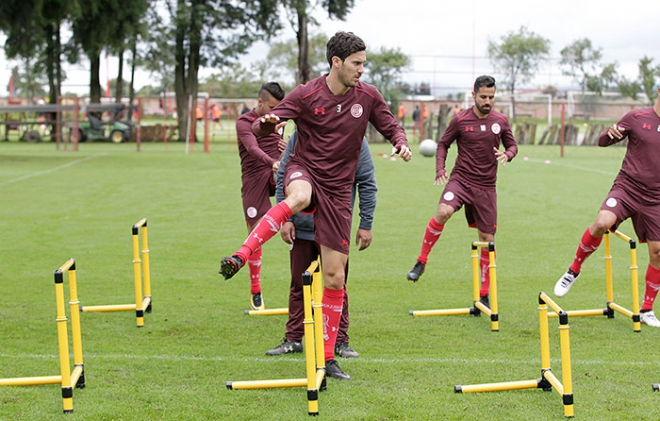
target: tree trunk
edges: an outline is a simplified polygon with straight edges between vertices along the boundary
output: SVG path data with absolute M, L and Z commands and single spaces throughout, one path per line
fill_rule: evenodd
M 59 62 L 59 60 L 56 56 L 56 41 L 54 32 L 55 29 L 53 24 L 48 24 L 45 28 L 47 45 L 46 46 L 46 67 L 49 89 L 49 102 L 52 104 L 56 104 L 58 96 L 55 72 L 55 68 Z
M 120 103 L 123 95 L 123 67 L 124 61 L 123 57 L 124 53 L 124 49 L 122 48 L 118 56 L 118 71 L 115 90 L 116 88 L 115 101 L 116 103 Z
M 299 68 L 297 77 L 297 81 L 299 84 L 303 84 L 309 81 L 311 72 L 310 68 L 309 59 L 308 27 L 308 18 L 306 10 L 298 10 L 298 27 L 297 36 L 299 51 L 299 61 L 298 59 Z
M 101 96 L 100 73 L 100 52 L 97 52 L 89 56 L 90 62 L 90 103 L 99 103 Z
M 176 106 L 179 141 L 185 140 L 187 129 L 187 123 L 188 107 L 185 72 L 186 68 L 185 41 L 185 34 L 188 29 L 184 26 L 177 26 L 175 40 L 175 70 L 174 87 L 176 99 Z M 178 14 L 186 7 L 184 0 L 178 0 Z M 183 25 L 180 18 L 178 25 Z
M 131 71 L 131 75 L 129 89 L 129 110 L 127 118 L 129 122 L 132 120 L 133 112 L 133 105 L 135 97 L 135 89 L 134 85 L 135 81 L 135 74 L 137 58 L 137 34 L 132 39 L 131 51 L 132 55 Z

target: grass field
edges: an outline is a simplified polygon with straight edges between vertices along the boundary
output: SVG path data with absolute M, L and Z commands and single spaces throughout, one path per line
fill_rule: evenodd
M 304 377 L 304 354 L 268 358 L 263 353 L 280 342 L 285 330 L 285 316 L 248 317 L 249 289 L 247 269 L 228 282 L 217 273 L 220 259 L 238 248 L 246 235 L 240 200 L 240 167 L 235 148 L 215 144 L 207 155 L 200 146 L 187 155 L 182 144 L 143 144 L 139 154 L 133 144 L 81 144 L 79 152 L 56 151 L 54 144 L 0 143 L 0 327 L 0 378 L 59 374 L 53 272 L 70 257 L 76 258 L 79 297 L 83 305 L 131 303 L 133 295 L 131 226 L 142 217 L 148 218 L 154 310 L 138 330 L 133 313 L 81 313 L 87 388 L 74 391 L 74 412 L 67 420 L 309 420 L 305 389 L 227 390 L 226 381 Z M 433 186 L 434 160 L 416 155 L 410 164 L 377 156 L 390 150 L 386 144 L 373 144 L 379 189 L 373 245 L 363 252 L 352 251 L 348 285 L 351 301 L 351 345 L 361 353 L 360 358 L 340 361 L 342 368 L 355 378 L 349 382 L 328 379 L 328 389 L 319 396 L 321 420 L 556 420 L 565 418 L 559 394 L 534 390 L 473 394 L 454 394 L 453 385 L 536 379 L 541 375 L 537 297 L 541 290 L 549 293 L 572 259 L 579 237 L 592 221 L 619 168 L 624 148 L 571 147 L 561 159 L 558 147 L 521 146 L 518 158 L 499 171 L 499 230 L 497 236 L 500 332 L 491 332 L 487 317 L 464 316 L 411 318 L 409 310 L 470 307 L 470 244 L 477 234 L 466 227 L 462 213 L 454 215 L 432 253 L 424 277 L 415 285 L 404 279 L 416 259 L 425 227 L 435 209 L 441 188 Z M 657 353 L 660 331 L 642 326 L 642 333 L 633 333 L 631 320 L 619 315 L 613 319 L 602 317 L 572 318 L 570 325 L 576 420 L 659 420 L 660 396 L 650 385 L 660 381 Z M 63 420 L 59 386 L 0 387 L 0 420 Z M 264 246 L 263 285 L 266 307 L 286 306 L 289 282 L 287 246 L 277 237 Z M 585 265 L 581 279 L 568 296 L 558 301 L 566 310 L 605 307 L 603 250 L 599 250 Z M 631 307 L 628 244 L 613 238 L 616 302 Z M 557 322 L 550 324 L 553 371 L 561 376 Z M 640 292 L 648 259 L 646 245 L 639 245 Z M 629 221 L 620 230 L 634 237 Z

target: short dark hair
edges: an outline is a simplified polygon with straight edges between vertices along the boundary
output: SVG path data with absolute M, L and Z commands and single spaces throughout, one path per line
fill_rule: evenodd
M 283 99 L 285 95 L 285 91 L 283 89 L 278 83 L 274 82 L 267 82 L 262 85 L 259 91 L 259 97 L 263 100 L 268 99 L 263 97 L 265 91 L 266 92 L 279 101 Z
M 354 53 L 366 50 L 366 46 L 363 40 L 352 32 L 347 32 L 339 31 L 328 40 L 326 47 L 326 57 L 330 66 L 332 66 L 332 58 L 336 56 L 343 61 L 349 56 Z
M 495 87 L 496 81 L 495 83 L 495 79 L 491 76 L 487 75 L 482 75 L 477 78 L 474 83 L 474 87 L 473 88 L 475 93 L 478 92 L 479 88 L 484 87 L 490 88 Z

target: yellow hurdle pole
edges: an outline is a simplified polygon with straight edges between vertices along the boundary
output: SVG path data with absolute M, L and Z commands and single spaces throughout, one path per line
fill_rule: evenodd
M 316 357 L 317 381 L 317 387 L 321 390 L 325 390 L 326 386 L 325 375 L 325 363 L 323 323 L 323 306 L 322 302 L 323 292 L 323 279 L 320 265 L 320 261 L 317 260 L 317 264 L 313 273 L 312 290 L 313 303 L 312 303 L 314 322 L 314 330 Z
M 454 309 L 432 310 L 410 310 L 409 313 L 412 316 L 421 316 L 419 317 L 428 316 L 438 316 L 461 315 L 474 314 L 474 308 L 460 308 L 458 309 Z
M 496 263 L 495 250 L 495 246 L 493 242 L 488 243 L 489 259 L 489 269 L 490 285 L 489 289 L 490 297 L 491 315 L 490 313 L 491 321 L 492 331 L 499 331 L 498 297 L 497 278 Z
M 562 365 L 562 380 L 563 388 L 562 399 L 564 406 L 564 415 L 567 417 L 574 417 L 572 379 L 570 344 L 570 327 L 568 323 L 568 316 L 564 315 L 563 317 L 560 313 L 560 324 L 559 328 Z
M 55 376 L 26 377 L 8 378 L 0 379 L 0 386 L 30 386 L 41 385 L 62 384 L 62 377 L 59 375 Z
M 226 387 L 231 390 L 247 390 L 281 388 L 288 388 L 303 387 L 307 385 L 307 378 L 301 378 L 299 379 L 264 380 L 226 382 Z
M 142 307 L 143 296 L 142 289 L 142 278 L 141 259 L 139 243 L 139 223 L 146 220 L 143 219 L 132 227 L 133 258 L 134 280 L 135 301 L 136 311 L 136 323 L 137 327 L 144 327 L 144 310 Z
M 544 293 L 539 293 L 539 308 L 538 306 L 539 313 L 540 341 L 542 373 L 551 369 L 549 338 L 548 315 L 548 306 L 545 300 L 546 297 Z
M 526 389 L 539 388 L 539 380 L 523 380 L 521 381 L 504 382 L 469 385 L 458 385 L 454 387 L 455 393 L 472 393 L 491 392 L 515 390 L 521 390 Z
M 306 364 L 308 411 L 310 415 L 318 415 L 318 389 L 316 383 L 316 375 L 317 371 L 316 358 L 315 335 L 314 316 L 312 306 L 312 295 L 313 273 L 318 265 L 318 261 L 314 261 L 302 275 L 304 311 L 304 322 L 305 360 Z
M 596 309 L 574 310 L 564 311 L 570 317 L 576 317 L 595 316 L 599 316 L 603 315 L 607 316 L 611 313 L 609 307 L 604 309 Z M 548 312 L 548 318 L 557 318 L 560 316 L 554 312 Z
M 100 312 L 115 312 L 136 310 L 136 304 L 119 304 L 117 305 L 105 305 L 85 306 L 81 307 L 80 311 L 85 313 Z
M 613 274 L 612 265 L 611 244 L 610 239 L 609 232 L 604 233 L 605 253 L 604 260 L 605 258 L 606 284 L 606 298 L 608 303 L 614 301 L 613 292 Z
M 81 388 L 85 387 L 83 355 L 82 340 L 80 320 L 80 302 L 78 298 L 77 287 L 77 280 L 75 267 L 75 263 L 69 270 L 69 279 L 70 301 L 69 301 L 71 317 L 71 328 L 73 351 L 74 371 L 80 373 L 73 381 L 76 387 Z
M 71 382 L 67 320 L 65 309 L 64 294 L 64 288 L 63 286 L 64 278 L 63 274 L 70 269 L 75 269 L 75 263 L 74 259 L 70 258 L 58 269 L 54 272 L 55 283 L 57 316 L 56 317 L 58 336 L 62 396 L 64 413 L 73 413 L 73 390 Z
M 148 231 L 147 222 L 146 218 L 143 218 L 144 222 L 142 229 L 142 264 L 143 282 L 145 301 L 147 297 L 149 304 L 147 307 L 143 307 L 147 313 L 151 313 L 151 300 L 152 294 L 151 290 L 150 267 L 150 252 L 148 244 Z
M 289 311 L 288 308 L 278 308 L 274 309 L 254 310 L 245 310 L 245 314 L 251 316 L 261 316 L 284 315 L 288 315 Z
M 480 266 L 480 257 L 478 253 L 479 247 L 477 242 L 473 242 L 471 245 L 471 255 L 472 277 L 473 301 L 475 302 L 479 301 L 480 297 L 480 273 L 481 275 Z
M 638 277 L 639 275 L 639 268 L 637 262 L 637 254 L 636 241 L 616 230 L 615 234 L 629 243 L 631 259 L 630 273 L 632 300 L 632 314 L 628 316 L 631 317 L 633 321 L 633 326 L 634 332 L 641 332 L 640 310 Z

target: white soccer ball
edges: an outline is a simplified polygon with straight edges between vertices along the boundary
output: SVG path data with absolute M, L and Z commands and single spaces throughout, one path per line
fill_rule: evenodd
M 419 150 L 420 154 L 427 157 L 431 157 L 435 156 L 437 148 L 437 144 L 434 140 L 430 139 L 426 139 L 422 141 L 421 141 L 419 146 Z

